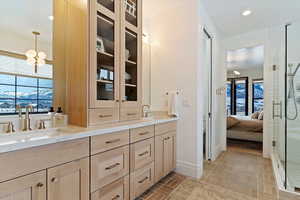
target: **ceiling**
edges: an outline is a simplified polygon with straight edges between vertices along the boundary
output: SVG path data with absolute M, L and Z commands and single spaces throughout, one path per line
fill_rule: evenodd
M 40 40 L 44 42 L 51 43 L 52 39 L 52 21 L 50 21 L 48 17 L 52 15 L 52 8 L 53 0 L 9 0 L 1 2 L 0 11 L 0 33 L 10 34 L 25 39 L 33 39 L 32 31 L 37 31 L 41 33 Z
M 298 20 L 300 20 L 300 0 L 202 0 L 205 8 L 212 19 L 218 28 L 225 37 L 229 37 L 240 34 L 277 25 L 281 25 Z M 242 12 L 248 9 L 252 11 L 252 14 L 246 17 L 241 15 Z
M 228 51 L 227 54 L 227 67 L 228 71 L 237 70 L 251 70 L 256 69 L 254 70 L 259 70 L 263 69 L 264 61 L 264 46 L 255 46 L 257 47 L 244 48 L 236 50 Z

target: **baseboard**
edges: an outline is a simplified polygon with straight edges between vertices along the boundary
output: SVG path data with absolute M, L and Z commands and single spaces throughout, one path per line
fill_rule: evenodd
M 181 174 L 187 176 L 198 179 L 202 177 L 203 171 L 203 164 L 197 165 L 196 164 L 184 161 L 178 161 L 177 159 L 176 168 L 176 172 Z
M 221 145 L 220 143 L 217 147 L 216 145 L 215 152 L 213 152 L 212 159 L 212 161 L 215 161 L 223 151 L 222 143 Z

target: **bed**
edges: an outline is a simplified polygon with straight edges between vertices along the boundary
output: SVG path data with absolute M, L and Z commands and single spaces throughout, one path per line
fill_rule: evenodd
M 227 138 L 232 139 L 244 140 L 248 141 L 261 142 L 263 141 L 263 120 L 255 119 L 253 119 L 249 116 L 231 116 L 227 117 Z

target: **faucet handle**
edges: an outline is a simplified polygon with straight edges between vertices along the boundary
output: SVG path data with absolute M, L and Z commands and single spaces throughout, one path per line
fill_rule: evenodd
M 26 110 L 29 112 L 33 112 L 33 106 L 30 104 L 26 106 Z
M 1 122 L 0 124 L 3 125 L 7 125 L 6 133 L 14 133 L 15 131 L 13 122 Z

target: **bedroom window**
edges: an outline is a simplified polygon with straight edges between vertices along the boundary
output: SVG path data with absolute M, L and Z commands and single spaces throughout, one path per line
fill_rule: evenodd
M 264 102 L 264 84 L 263 80 L 257 80 L 253 81 L 253 92 L 252 109 L 253 113 L 259 111 L 263 110 Z
M 234 78 L 232 79 L 228 79 L 227 86 L 227 95 L 226 99 L 227 109 L 227 114 L 232 115 L 247 116 L 248 114 L 248 78 Z

